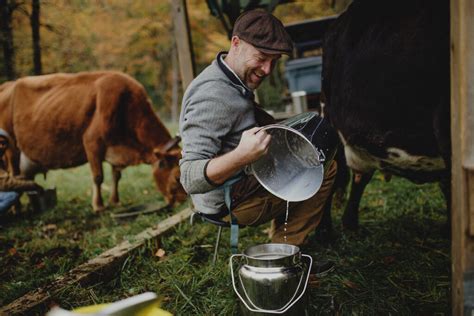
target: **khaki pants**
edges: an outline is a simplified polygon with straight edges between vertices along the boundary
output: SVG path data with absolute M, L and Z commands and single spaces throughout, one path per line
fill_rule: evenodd
M 256 226 L 272 220 L 272 242 L 299 245 L 303 244 L 308 234 L 315 230 L 321 220 L 323 213 L 323 208 L 330 193 L 334 182 L 337 169 L 337 165 L 334 160 L 326 172 L 321 188 L 314 196 L 307 200 L 300 202 L 290 202 L 286 234 L 284 229 L 287 201 L 281 199 L 271 194 L 263 188 L 261 188 L 248 198 L 240 203 L 232 211 L 240 225 Z M 284 238 L 285 234 L 287 238 L 286 243 Z

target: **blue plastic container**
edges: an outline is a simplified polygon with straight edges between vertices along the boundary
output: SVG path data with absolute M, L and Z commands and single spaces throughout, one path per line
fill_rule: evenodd
M 285 66 L 285 76 L 288 82 L 290 92 L 305 91 L 309 94 L 317 93 L 321 93 L 321 83 L 322 61 L 322 56 L 313 56 L 304 58 L 289 60 Z

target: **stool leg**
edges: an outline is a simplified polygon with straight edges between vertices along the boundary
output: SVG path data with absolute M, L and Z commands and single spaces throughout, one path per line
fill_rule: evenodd
M 218 253 L 218 249 L 220 241 L 222 229 L 222 226 L 219 226 L 218 229 L 217 238 L 214 251 L 213 260 L 213 266 L 216 262 Z

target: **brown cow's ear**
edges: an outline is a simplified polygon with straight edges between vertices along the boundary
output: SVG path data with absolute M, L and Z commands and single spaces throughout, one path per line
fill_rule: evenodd
M 153 150 L 153 153 L 158 160 L 161 160 L 165 158 L 166 154 L 166 152 L 164 152 L 160 149 L 162 148 L 157 148 Z
M 168 157 L 172 158 L 171 157 L 180 159 L 181 157 L 181 149 L 179 148 L 173 148 L 175 149 L 168 150 L 167 153 L 167 157 Z
M 159 162 L 160 160 L 159 166 L 162 167 L 173 164 L 174 163 L 181 158 L 181 149 L 179 149 L 179 148 L 166 151 L 164 151 L 158 148 L 154 150 L 154 154 L 156 157 Z

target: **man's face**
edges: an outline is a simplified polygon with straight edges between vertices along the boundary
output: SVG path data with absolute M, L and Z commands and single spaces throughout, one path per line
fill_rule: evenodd
M 277 61 L 281 56 L 281 54 L 268 54 L 260 51 L 250 44 L 240 40 L 239 42 L 238 53 L 234 70 L 246 85 L 251 89 L 255 89 L 260 85 L 264 78 L 268 76 L 272 71 Z

